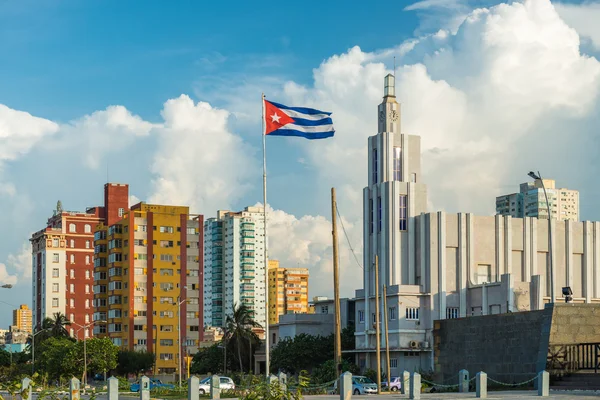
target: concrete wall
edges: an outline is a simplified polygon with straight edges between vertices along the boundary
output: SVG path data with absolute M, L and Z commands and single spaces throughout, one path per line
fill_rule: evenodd
M 434 362 L 437 378 L 446 380 L 455 377 L 461 369 L 466 369 L 473 375 L 480 371 L 485 371 L 489 377 L 507 383 L 524 381 L 531 378 L 539 371 L 553 369 L 548 363 L 549 352 L 560 358 L 564 356 L 564 346 L 585 343 L 600 343 L 600 304 L 575 304 L 556 303 L 546 305 L 544 310 L 435 321 L 434 326 Z

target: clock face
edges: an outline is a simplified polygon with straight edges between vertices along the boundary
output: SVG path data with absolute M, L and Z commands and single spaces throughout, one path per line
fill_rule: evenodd
M 390 119 L 394 122 L 396 122 L 398 119 L 398 114 L 395 110 L 391 110 L 390 113 Z

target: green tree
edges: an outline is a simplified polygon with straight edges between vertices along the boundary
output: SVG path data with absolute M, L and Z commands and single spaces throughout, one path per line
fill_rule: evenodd
M 87 368 L 88 372 L 93 372 L 97 373 L 102 372 L 106 377 L 106 372 L 117 367 L 117 355 L 119 350 L 117 346 L 115 346 L 109 338 L 92 338 L 87 340 L 86 346 L 87 352 L 86 360 L 87 362 Z M 83 342 L 79 342 L 79 352 L 83 354 Z
M 7 367 L 11 365 L 11 356 L 10 352 L 2 348 L 0 348 L 0 366 L 5 367 Z
M 40 345 L 36 345 L 36 369 L 47 373 L 49 378 L 53 380 L 75 376 L 80 376 L 83 372 L 83 354 L 79 350 L 77 343 L 67 338 L 61 337 L 52 337 L 43 341 Z
M 70 325 L 71 323 L 64 314 L 58 312 L 53 314 L 53 318 L 47 318 L 43 321 L 42 325 L 42 329 L 50 331 L 50 336 L 55 337 L 70 337 L 69 333 L 66 327 Z
M 314 368 L 312 376 L 315 384 L 322 384 L 334 381 L 336 378 L 336 369 L 335 360 L 331 359 Z M 342 371 L 344 372 L 349 371 L 354 375 L 360 372 L 359 368 L 354 364 L 350 362 L 345 359 L 342 359 Z
M 252 328 L 259 328 L 262 326 L 253 319 L 253 311 L 244 304 L 238 306 L 234 305 L 233 314 L 226 317 L 226 340 L 229 346 L 233 346 L 239 362 L 239 369 L 242 373 L 244 369 L 243 365 L 246 360 L 250 361 L 252 348 L 256 349 L 260 343 L 258 336 L 252 331 Z M 250 364 L 248 370 L 252 369 Z M 245 357 L 241 357 L 244 353 Z
M 117 354 L 117 364 L 116 369 L 118 374 L 126 376 L 130 374 L 135 374 L 136 376 L 143 371 L 151 370 L 154 365 L 154 354 L 150 352 L 142 351 L 143 352 L 128 350 L 119 350 Z
M 214 344 L 214 345 L 206 348 L 200 349 L 193 357 L 190 370 L 194 374 L 220 373 L 224 371 L 223 367 L 224 357 L 222 344 Z M 228 350 L 227 359 L 229 364 L 233 357 L 231 350 Z

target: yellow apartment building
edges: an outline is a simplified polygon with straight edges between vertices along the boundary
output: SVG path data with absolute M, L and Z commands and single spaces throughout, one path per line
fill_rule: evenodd
M 309 273 L 307 268 L 284 268 L 279 266 L 279 261 L 275 260 L 269 260 L 269 324 L 277 324 L 279 321 L 279 316 L 284 314 L 299 313 L 308 313 L 308 283 Z
M 94 335 L 107 336 L 117 345 L 124 349 L 153 352 L 156 358 L 154 373 L 166 374 L 178 372 L 179 350 L 182 359 L 196 352 L 202 340 L 202 305 L 203 297 L 201 292 L 203 271 L 203 215 L 189 215 L 189 208 L 184 206 L 151 205 L 142 202 L 132 207 L 130 211 L 124 213 L 121 220 L 111 226 L 99 225 L 95 233 L 94 305 L 95 309 L 94 320 L 107 322 L 97 323 L 94 328 Z M 187 369 L 183 361 L 180 368 L 184 375 Z
M 18 330 L 23 332 L 32 333 L 32 310 L 26 305 L 21 305 L 18 309 L 13 310 L 13 326 L 16 326 Z

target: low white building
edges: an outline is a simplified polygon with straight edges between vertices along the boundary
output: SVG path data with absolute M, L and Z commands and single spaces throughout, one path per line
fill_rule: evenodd
M 466 213 L 427 212 L 426 185 L 421 181 L 420 154 L 420 136 L 401 134 L 399 108 L 394 96 L 394 76 L 388 75 L 385 81 L 385 97 L 379 108 L 379 133 L 369 138 L 369 181 L 364 193 L 364 265 L 363 288 L 356 291 L 356 363 L 363 369 L 376 369 L 375 304 L 375 255 L 379 262 L 379 296 L 383 291 L 383 285 L 387 286 L 387 309 L 383 309 L 383 300 L 380 296 L 380 316 L 388 319 L 391 356 L 391 375 L 396 376 L 404 370 L 429 370 L 433 368 L 432 333 L 434 320 L 538 309 L 551 300 L 550 279 L 550 258 L 553 266 L 554 293 L 557 301 L 563 301 L 561 287 L 572 287 L 574 302 L 600 302 L 600 222 L 581 222 L 552 220 L 552 253 L 550 257 L 548 227 L 548 219 L 526 218 L 520 219 L 509 216 L 476 216 Z M 385 350 L 384 322 L 381 318 L 381 351 Z M 382 371 L 385 371 L 385 362 L 382 356 Z

